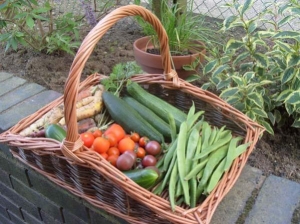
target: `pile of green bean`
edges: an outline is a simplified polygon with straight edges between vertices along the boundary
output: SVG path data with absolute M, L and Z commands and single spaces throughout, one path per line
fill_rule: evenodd
M 222 128 L 212 127 L 204 120 L 203 111 L 195 112 L 194 104 L 188 113 L 187 120 L 182 123 L 177 135 L 173 130 L 172 140 L 158 166 L 162 172 L 163 177 L 161 181 L 152 192 L 159 195 L 167 189 L 171 206 L 173 210 L 176 205 L 184 203 L 192 208 L 196 206 L 200 196 L 209 194 L 215 187 L 223 175 L 231 166 L 233 161 L 246 150 L 249 144 L 240 144 L 242 137 L 234 137 L 230 130 L 226 130 L 224 125 Z M 172 127 L 172 118 L 170 116 L 170 121 Z M 174 130 L 174 124 L 171 129 Z

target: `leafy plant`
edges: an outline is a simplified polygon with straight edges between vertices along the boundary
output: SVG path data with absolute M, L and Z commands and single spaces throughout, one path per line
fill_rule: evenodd
M 101 83 L 102 83 L 107 91 L 118 93 L 120 92 L 123 86 L 127 82 L 130 77 L 136 74 L 142 74 L 143 72 L 141 68 L 137 65 L 135 61 L 131 61 L 133 62 L 120 63 L 116 64 L 113 68 L 108 78 L 102 79 Z
M 79 46 L 79 42 L 76 41 L 79 39 L 79 21 L 77 21 L 72 13 L 68 13 L 54 18 L 54 11 L 52 6 L 48 0 L 43 3 L 39 3 L 35 0 L 5 0 L 0 6 L 0 42 L 6 43 L 5 51 L 11 48 L 15 50 L 17 49 L 19 44 L 32 48 L 38 51 L 45 51 L 48 53 L 52 53 L 58 51 L 64 51 L 68 53 L 73 53 L 73 50 Z
M 209 62 L 204 67 L 204 74 L 209 75 L 209 82 L 205 83 L 201 88 L 212 88 L 221 92 L 220 96 L 235 107 L 264 126 L 269 133 L 273 133 L 273 128 L 275 124 L 281 125 L 287 123 L 289 118 L 293 119 L 292 127 L 300 128 L 300 31 L 286 31 L 281 29 L 282 26 L 294 18 L 299 18 L 300 5 L 297 0 L 292 0 L 288 3 L 277 3 L 271 2 L 266 4 L 266 8 L 256 16 L 247 20 L 245 15 L 253 5 L 254 0 L 246 0 L 244 4 L 239 3 L 239 1 L 235 0 L 226 6 L 236 11 L 236 14 L 225 19 L 222 30 L 226 32 L 233 29 L 242 28 L 244 34 L 240 37 L 231 38 L 221 49 L 215 48 L 210 51 L 210 56 L 207 58 Z M 265 23 L 269 21 L 269 28 L 266 30 L 258 29 L 259 24 Z M 273 20 L 265 20 L 266 16 L 273 18 Z
M 194 14 L 192 10 L 193 2 L 189 4 L 191 8 L 184 10 L 178 6 L 178 4 L 171 4 L 166 0 L 161 0 L 160 2 L 161 12 L 159 17 L 163 27 L 165 28 L 167 35 L 169 39 L 169 44 L 170 50 L 172 55 L 181 55 L 188 54 L 188 51 L 194 49 L 199 50 L 199 43 L 191 40 L 196 40 L 201 41 L 207 43 L 212 42 L 213 38 L 213 31 L 206 26 L 204 16 L 200 14 Z M 137 16 L 137 20 L 142 29 L 143 33 L 147 36 L 151 36 L 154 45 L 159 50 L 159 43 L 157 34 L 151 25 L 143 20 L 143 19 Z M 135 0 L 135 4 L 140 5 L 140 0 Z M 203 49 L 203 46 L 200 47 Z

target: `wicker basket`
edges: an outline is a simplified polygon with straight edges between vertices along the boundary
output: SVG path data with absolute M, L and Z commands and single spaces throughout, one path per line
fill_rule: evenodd
M 131 223 L 179 223 L 183 224 L 204 223 L 209 223 L 215 210 L 220 202 L 232 187 L 239 176 L 248 158 L 264 129 L 259 125 L 215 95 L 192 85 L 178 78 L 176 72 L 172 70 L 167 36 L 159 20 L 150 12 L 143 7 L 131 5 L 118 8 L 101 20 L 90 32 L 83 41 L 81 46 L 76 55 L 70 70 L 69 76 L 66 82 L 64 95 L 33 114 L 22 120 L 9 130 L 0 135 L 0 142 L 4 142 L 11 146 L 11 153 L 24 163 L 42 174 L 58 185 L 83 198 L 92 204 L 112 214 L 120 217 Z M 151 74 L 135 75 L 132 79 L 145 87 L 150 92 L 181 109 L 187 111 L 194 100 L 197 109 L 206 111 L 205 118 L 212 125 L 219 127 L 225 125 L 236 134 L 245 138 L 245 143 L 252 142 L 246 152 L 239 156 L 234 162 L 229 171 L 225 173 L 217 186 L 204 201 L 195 208 L 191 209 L 178 206 L 172 212 L 168 198 L 168 194 L 158 196 L 139 186 L 129 179 L 121 172 L 112 166 L 97 153 L 87 150 L 79 138 L 75 105 L 78 92 L 98 83 L 103 76 L 95 73 L 79 84 L 80 76 L 85 65 L 96 44 L 111 26 L 123 17 L 138 15 L 153 25 L 159 37 L 165 74 Z M 62 103 L 65 105 L 65 117 L 67 128 L 67 135 L 62 144 L 55 140 L 44 138 L 32 138 L 20 136 L 18 133 L 49 111 Z

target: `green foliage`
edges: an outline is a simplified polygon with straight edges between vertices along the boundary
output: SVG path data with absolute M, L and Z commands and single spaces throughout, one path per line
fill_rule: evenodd
M 299 17 L 300 4 L 296 1 L 291 1 L 288 3 L 276 3 L 268 4 L 266 8 L 256 16 L 250 19 L 246 19 L 245 13 L 250 10 L 254 0 L 246 0 L 245 4 L 241 4 L 235 0 L 230 4 L 225 5 L 236 11 L 236 14 L 225 19 L 222 28 L 223 32 L 238 28 L 243 30 L 243 36 L 230 39 L 221 49 L 217 48 L 211 49 L 210 54 L 207 58 L 209 62 L 203 67 L 204 74 L 209 75 L 209 82 L 204 84 L 203 89 L 212 88 L 221 92 L 220 96 L 235 107 L 264 126 L 269 133 L 273 133 L 273 128 L 275 124 L 280 125 L 284 124 L 290 116 L 294 121 L 292 127 L 300 128 L 300 31 L 285 31 L 280 28 L 293 18 Z M 265 16 L 274 18 L 269 25 L 271 27 L 266 30 L 257 29 L 259 24 L 266 22 Z
M 201 41 L 207 44 L 213 41 L 214 38 L 213 31 L 206 26 L 204 16 L 200 14 L 195 14 L 192 12 L 193 2 L 191 2 L 190 6 L 191 8 L 184 11 L 175 4 L 169 4 L 167 0 L 161 0 L 161 18 L 160 18 L 162 25 L 165 29 L 169 40 L 169 44 L 170 50 L 172 55 L 182 55 L 187 54 L 189 50 L 199 50 L 199 46 L 200 45 L 190 40 L 196 40 Z M 147 36 L 151 36 L 154 46 L 159 50 L 159 43 L 157 34 L 151 25 L 138 16 L 137 20 L 142 29 L 143 33 Z M 135 4 L 140 4 L 140 0 L 135 0 Z M 200 47 L 203 49 L 203 46 Z
M 32 48 L 38 51 L 46 51 L 47 53 L 51 53 L 59 51 L 64 51 L 68 53 L 73 53 L 73 50 L 79 46 L 79 42 L 75 42 L 79 39 L 79 22 L 75 20 L 74 16 L 71 12 L 54 18 L 53 11 L 54 13 L 53 7 L 48 0 L 42 3 L 35 0 L 6 0 L 0 7 L 0 42 L 6 44 L 6 51 L 11 48 L 17 50 L 19 44 Z
M 143 72 L 141 68 L 135 63 L 137 62 L 131 61 L 133 62 L 120 63 L 116 64 L 113 68 L 108 78 L 102 80 L 101 82 L 104 86 L 106 91 L 114 92 L 118 93 L 126 83 L 131 76 L 138 74 L 142 74 Z

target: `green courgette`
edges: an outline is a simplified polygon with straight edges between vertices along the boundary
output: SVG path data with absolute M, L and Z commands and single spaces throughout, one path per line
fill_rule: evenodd
M 134 82 L 133 82 L 128 85 L 127 86 L 127 92 L 135 99 L 139 102 L 147 107 L 151 110 L 156 114 L 161 117 L 164 121 L 168 123 L 169 120 L 168 115 L 169 114 L 174 117 L 175 123 L 176 121 L 176 125 L 179 129 L 181 123 L 185 121 L 187 119 L 187 115 L 184 112 L 163 100 L 152 94 L 143 89 L 138 83 Z
M 62 142 L 65 137 L 66 139 L 66 131 L 60 126 L 56 124 L 51 124 L 47 126 L 45 130 L 45 135 L 47 138 L 51 138 L 60 141 L 58 142 Z
M 136 183 L 142 187 L 146 189 L 147 189 L 154 185 L 156 182 L 159 176 L 157 172 L 155 170 L 151 169 L 135 169 L 137 170 L 132 170 L 123 172 L 124 174 Z
M 136 132 L 143 136 L 147 136 L 149 139 L 158 141 L 159 142 L 163 142 L 164 138 L 162 134 L 157 130 L 148 122 L 143 118 L 141 116 L 138 112 L 133 109 L 130 105 L 120 98 L 109 92 L 105 91 L 102 95 L 103 101 L 108 112 L 114 121 L 119 124 L 124 128 L 126 132 L 130 133 L 131 132 Z
M 157 130 L 161 133 L 164 137 L 169 138 L 171 137 L 171 132 L 169 124 L 167 123 L 161 118 L 157 115 L 151 110 L 147 107 L 140 103 L 132 97 L 127 96 L 122 99 L 126 102 L 134 109 L 147 121 Z

